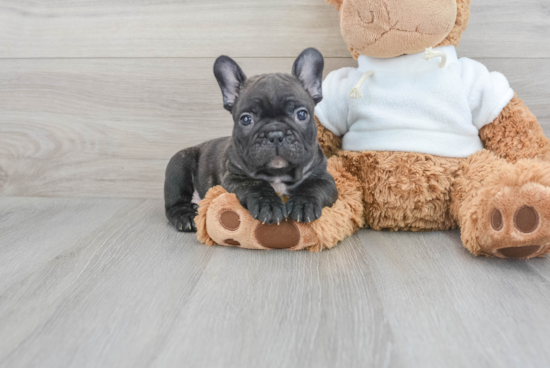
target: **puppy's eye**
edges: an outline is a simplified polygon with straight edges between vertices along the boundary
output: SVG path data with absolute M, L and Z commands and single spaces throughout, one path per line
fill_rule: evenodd
M 296 112 L 296 116 L 299 121 L 306 121 L 309 116 L 309 115 L 308 111 L 304 109 L 301 109 Z
M 242 114 L 240 118 L 240 123 L 244 126 L 248 126 L 252 124 L 253 122 L 252 116 L 249 114 Z

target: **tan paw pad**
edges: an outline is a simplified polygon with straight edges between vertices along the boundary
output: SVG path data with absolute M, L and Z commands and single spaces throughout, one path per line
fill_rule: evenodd
M 500 231 L 503 227 L 503 223 L 502 212 L 498 209 L 494 209 L 492 214 L 491 217 L 491 224 L 492 228 L 496 231 Z
M 520 232 L 528 234 L 534 232 L 538 228 L 540 221 L 540 217 L 537 211 L 533 207 L 529 206 L 523 206 L 515 212 L 514 217 L 514 225 Z
M 512 258 L 523 259 L 528 258 L 539 253 L 542 247 L 538 245 L 527 245 L 529 246 L 510 247 L 498 249 L 497 252 L 501 254 L 504 258 Z
M 228 245 L 233 246 L 240 246 L 240 242 L 236 241 L 232 239 L 225 239 L 224 242 L 225 243 Z
M 233 231 L 237 230 L 240 226 L 240 217 L 235 211 L 231 210 L 225 210 L 220 214 L 219 219 L 220 224 L 226 229 L 232 231 Z
M 259 244 L 266 248 L 275 249 L 286 249 L 296 247 L 300 242 L 300 231 L 294 222 L 285 221 L 280 224 L 262 224 L 258 226 L 255 231 L 255 237 Z

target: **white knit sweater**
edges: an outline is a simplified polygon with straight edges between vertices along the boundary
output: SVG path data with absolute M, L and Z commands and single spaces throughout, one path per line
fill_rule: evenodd
M 493 121 L 515 95 L 505 76 L 497 72 L 490 73 L 483 64 L 467 58 L 458 59 L 454 45 L 433 49 L 445 52 L 447 59 L 446 67 L 440 68 L 441 58 L 436 58 L 426 61 L 423 57 L 424 53 L 403 56 L 390 59 L 380 59 L 364 56 L 358 58 L 359 68 L 345 68 L 331 72 L 323 82 L 323 99 L 315 109 L 315 114 L 323 125 L 335 134 L 343 137 L 343 149 L 355 151 L 372 150 L 417 152 L 447 157 L 466 157 L 484 148 L 479 137 L 479 129 Z M 360 89 L 364 97 L 356 99 L 348 95 L 364 73 L 373 70 L 373 75 L 367 78 Z

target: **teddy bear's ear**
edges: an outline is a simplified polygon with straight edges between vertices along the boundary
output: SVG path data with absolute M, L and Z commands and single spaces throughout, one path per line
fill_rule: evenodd
M 340 10 L 340 8 L 344 0 L 326 0 L 326 2 L 335 6 L 337 10 Z
M 437 47 L 451 45 L 458 46 L 461 39 L 462 34 L 465 30 L 468 24 L 469 19 L 470 15 L 470 6 L 471 0 L 457 0 L 457 16 L 455 24 L 452 30 L 447 36 Z

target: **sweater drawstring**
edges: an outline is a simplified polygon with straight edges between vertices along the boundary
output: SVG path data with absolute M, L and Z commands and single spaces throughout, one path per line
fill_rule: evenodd
M 374 75 L 374 71 L 366 71 L 362 76 L 358 82 L 353 89 L 349 92 L 349 97 L 356 99 L 364 98 L 361 90 L 362 86 L 366 80 L 368 78 Z M 425 54 L 421 57 L 428 61 L 437 57 L 441 57 L 442 59 L 440 64 L 440 68 L 445 68 L 447 61 L 447 54 L 442 51 L 436 51 L 431 47 L 425 49 Z
M 361 78 L 355 86 L 349 93 L 349 97 L 356 99 L 364 98 L 363 97 L 363 95 L 361 91 L 361 88 L 366 79 L 374 75 L 374 71 L 368 71 L 363 74 Z
M 434 51 L 432 47 L 428 48 L 426 48 L 425 51 L 424 55 L 422 57 L 427 61 L 431 60 L 433 58 L 437 57 L 441 57 L 442 59 L 441 63 L 439 64 L 440 68 L 444 68 L 446 65 L 447 59 L 447 55 L 445 52 L 441 51 Z

